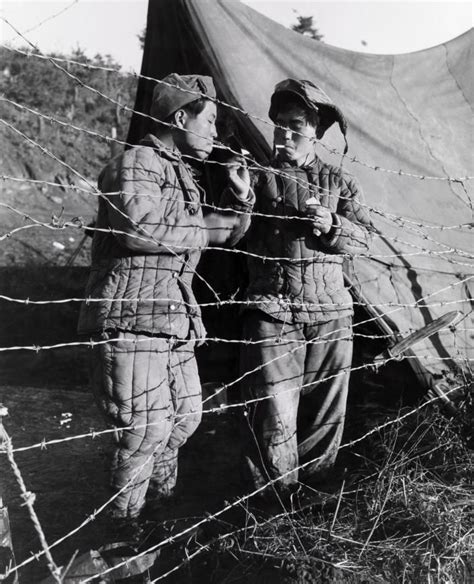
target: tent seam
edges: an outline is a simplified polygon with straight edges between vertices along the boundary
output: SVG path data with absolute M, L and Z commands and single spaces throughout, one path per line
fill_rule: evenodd
M 449 178 L 449 174 L 446 169 L 442 161 L 437 158 L 433 152 L 430 145 L 423 132 L 420 121 L 416 115 L 412 111 L 409 106 L 397 88 L 393 80 L 393 76 L 395 65 L 395 55 L 393 55 L 391 60 L 392 62 L 392 67 L 389 79 L 391 85 L 400 101 L 401 102 L 412 119 L 416 122 L 419 135 L 423 143 L 424 143 L 429 154 L 432 159 L 439 164 L 446 178 Z M 455 191 L 450 181 L 449 181 L 449 187 L 454 196 L 472 210 L 472 203 L 469 199 L 468 203 Z

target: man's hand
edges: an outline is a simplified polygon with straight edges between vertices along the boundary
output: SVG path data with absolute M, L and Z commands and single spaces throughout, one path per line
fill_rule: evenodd
M 306 205 L 305 214 L 313 219 L 313 235 L 319 236 L 322 234 L 328 234 L 333 225 L 333 221 L 331 212 L 327 208 L 320 205 L 314 198 L 307 200 Z
M 238 199 L 243 202 L 248 201 L 250 185 L 250 176 L 244 157 L 235 156 L 226 163 L 227 174 L 230 186 Z
M 224 243 L 228 240 L 237 224 L 238 224 L 239 218 L 234 214 L 210 213 L 204 216 L 204 221 L 208 230 L 209 238 L 209 242 L 212 244 L 220 244 Z

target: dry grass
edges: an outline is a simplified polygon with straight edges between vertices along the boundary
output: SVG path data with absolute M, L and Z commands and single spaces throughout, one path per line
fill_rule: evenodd
M 472 566 L 472 513 L 473 495 L 471 486 L 472 454 L 469 449 L 466 418 L 448 418 L 436 408 L 431 408 L 375 434 L 360 444 L 354 455 L 356 462 L 348 472 L 342 490 L 335 493 L 331 505 L 304 511 L 289 507 L 276 515 L 265 518 L 250 507 L 245 509 L 245 527 L 217 536 L 187 568 L 187 581 L 200 582 L 205 572 L 206 582 L 223 584 L 238 583 L 293 583 L 389 584 L 396 583 L 459 584 L 472 582 L 473 575 Z M 188 546 L 188 554 L 199 552 L 199 545 L 194 542 Z

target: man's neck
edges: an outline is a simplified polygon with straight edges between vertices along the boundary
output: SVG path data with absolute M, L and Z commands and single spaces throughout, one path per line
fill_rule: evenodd
M 304 167 L 312 165 L 314 163 L 316 156 L 314 151 L 310 152 L 309 152 L 304 156 L 299 159 L 299 160 L 295 161 L 296 166 L 300 168 L 300 167 Z
M 281 163 L 285 163 L 290 165 L 294 167 L 301 168 L 310 166 L 314 164 L 316 160 L 316 156 L 315 153 L 311 153 L 297 160 L 289 160 L 282 158 L 276 158 Z
M 173 138 L 171 132 L 165 131 L 167 130 L 161 131 L 159 130 L 154 132 L 154 135 L 166 146 L 171 149 L 174 149 L 175 146 Z

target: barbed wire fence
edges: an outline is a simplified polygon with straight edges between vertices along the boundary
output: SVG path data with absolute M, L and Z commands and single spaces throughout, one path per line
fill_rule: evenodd
M 360 253 L 355 256 L 370 261 L 384 260 L 422 256 L 433 257 L 440 261 L 472 270 L 472 250 L 453 247 L 436 238 L 436 234 L 451 230 L 469 234 L 473 226 L 472 220 L 454 225 L 432 224 L 393 214 L 382 208 L 377 208 L 361 203 L 367 210 L 393 225 L 406 231 L 400 236 L 382 236 L 394 244 L 403 244 L 409 251 L 385 254 Z M 107 428 L 52 440 L 42 440 L 27 446 L 15 448 L 12 438 L 5 431 L 1 451 L 5 454 L 41 545 L 39 552 L 9 568 L 6 577 L 16 573 L 29 564 L 44 557 L 54 581 L 60 584 L 67 578 L 67 569 L 61 568 L 54 558 L 52 551 L 98 517 L 112 502 L 118 493 L 91 512 L 81 524 L 52 543 L 48 543 L 45 532 L 35 511 L 35 495 L 29 491 L 15 457 L 16 452 L 51 449 L 57 445 L 111 434 L 115 430 Z M 355 322 L 352 330 L 342 329 L 335 331 L 340 337 L 329 340 L 322 338 L 312 341 L 301 341 L 281 357 L 306 349 L 308 344 L 321 344 L 341 339 L 366 338 L 380 341 L 390 339 L 391 335 L 385 333 L 369 334 L 360 331 L 365 324 L 375 323 L 405 309 L 455 307 L 469 309 L 469 299 L 445 300 L 446 294 L 464 288 L 474 277 L 467 269 L 459 272 L 457 280 L 412 302 L 391 302 L 371 303 L 371 307 L 383 310 L 379 315 Z M 68 229 L 93 232 L 105 232 L 154 243 L 159 248 L 165 247 L 168 253 L 180 257 L 182 249 L 202 251 L 199 247 L 165 246 L 162 241 L 156 240 L 142 225 L 132 222 L 136 234 L 86 225 L 80 216 L 68 221 L 54 214 L 49 222 L 35 217 L 29 211 L 1 202 L 0 206 L 29 222 L 0 235 L 0 244 L 23 231 L 31 229 L 63 230 Z M 47 147 L 4 119 L 0 119 L 2 125 L 79 179 L 84 186 L 66 185 L 54 181 L 40 180 L 2 174 L 0 178 L 5 182 L 59 188 L 82 193 L 97 200 L 105 196 L 90 180 Z M 268 480 L 264 486 L 224 504 L 219 510 L 196 521 L 189 526 L 93 577 L 82 579 L 85 584 L 98 576 L 104 577 L 135 559 L 164 548 L 223 516 L 227 511 L 241 506 L 266 489 L 271 489 L 295 469 L 279 477 Z M 30 58 L 46 60 L 59 69 L 74 83 L 111 104 L 159 123 L 163 122 L 130 108 L 83 82 L 60 63 L 118 73 L 116 69 L 87 64 L 72 60 L 55 58 L 45 55 L 20 32 L 15 32 L 32 47 L 33 52 L 4 47 Z M 1 96 L 0 100 L 27 114 L 107 143 L 125 147 L 130 145 L 123 141 L 70 123 Z M 206 407 L 211 398 L 228 389 L 243 384 L 249 375 L 271 364 L 273 359 L 221 386 L 213 395 L 203 400 L 204 413 L 209 414 L 238 409 L 244 412 L 252 404 L 271 399 L 274 395 L 222 404 L 217 407 Z M 2 294 L 0 300 L 13 304 L 39 306 L 85 302 L 92 303 L 107 300 L 118 302 L 167 302 L 168 298 L 72 298 L 31 300 Z M 445 181 L 449 184 L 459 184 L 467 195 L 467 184 L 474 176 L 448 177 L 419 175 L 400 169 L 388 169 L 349 155 L 351 161 L 373 171 L 420 180 Z M 441 396 L 434 396 L 408 411 L 374 427 L 357 438 L 344 443 L 340 449 L 349 449 L 384 429 L 398 424 L 432 404 L 442 401 Z M 88 340 L 41 345 L 21 345 L 0 347 L 0 353 L 19 351 L 47 351 L 59 348 L 90 347 L 115 343 L 114 338 L 103 341 Z M 194 308 L 250 305 L 248 301 L 223 298 L 198 271 L 186 265 L 213 295 L 214 301 L 195 304 L 183 302 L 180 308 L 185 312 Z M 472 361 L 458 349 L 456 356 L 443 357 L 430 354 L 404 355 L 401 359 L 431 362 L 448 361 L 469 369 Z M 246 161 L 249 170 L 270 172 L 290 180 L 298 180 L 280 170 L 260 164 L 251 157 L 221 144 L 217 144 Z M 231 249 L 221 246 L 208 246 L 212 250 L 271 262 L 291 259 L 253 254 L 244 249 Z M 190 556 L 153 580 L 153 584 L 164 579 L 207 549 L 204 544 Z M 272 123 L 216 98 L 216 105 L 233 110 L 253 120 L 277 127 Z M 235 213 L 282 220 L 295 220 L 294 216 L 273 215 L 251 211 L 235 211 Z M 207 342 L 241 345 L 257 343 L 249 340 L 212 337 Z M 130 223 L 130 219 L 114 202 L 114 197 L 121 197 L 124 192 L 107 193 L 107 203 Z M 456 345 L 458 332 L 472 332 L 471 326 L 459 327 L 460 322 L 450 329 Z M 445 397 L 467 387 L 467 378 L 464 384 L 455 385 L 445 392 Z M 373 362 L 349 368 L 350 373 L 373 368 Z M 203 200 L 201 206 L 215 211 L 227 209 Z M 173 424 L 182 424 L 189 413 L 171 417 Z M 406 240 L 406 232 L 419 237 L 422 244 Z M 286 392 L 300 392 L 306 385 L 299 384 L 288 388 Z M 221 540 L 235 536 L 235 529 L 217 538 Z M 317 461 L 317 457 L 297 467 L 301 470 Z M 388 357 L 378 364 L 387 364 L 401 358 Z M 348 372 L 343 370 L 334 375 L 325 377 L 321 382 Z M 138 429 L 151 424 L 128 426 L 123 429 Z M 367 302 L 356 300 L 355 305 L 367 308 Z M 152 456 L 152 452 L 146 462 L 136 470 L 136 477 Z M 284 515 L 291 518 L 292 509 L 283 509 Z M 285 309 L 291 309 L 292 302 L 284 299 Z M 133 196 L 151 197 L 150 193 L 142 192 Z M 164 81 L 136 75 L 160 84 Z M 370 536 L 363 545 L 362 551 L 370 544 Z M 381 237 L 381 233 L 375 230 L 374 239 Z M 196 344 L 206 339 L 191 339 Z M 121 491 L 130 486 L 133 476 Z M 336 309 L 348 307 L 330 304 Z M 301 186 L 309 186 L 308 182 L 300 181 Z M 215 161 L 208 164 L 226 165 Z M 304 217 L 297 221 L 311 221 Z M 342 154 L 330 148 L 331 153 Z M 328 190 L 327 196 L 335 196 Z

